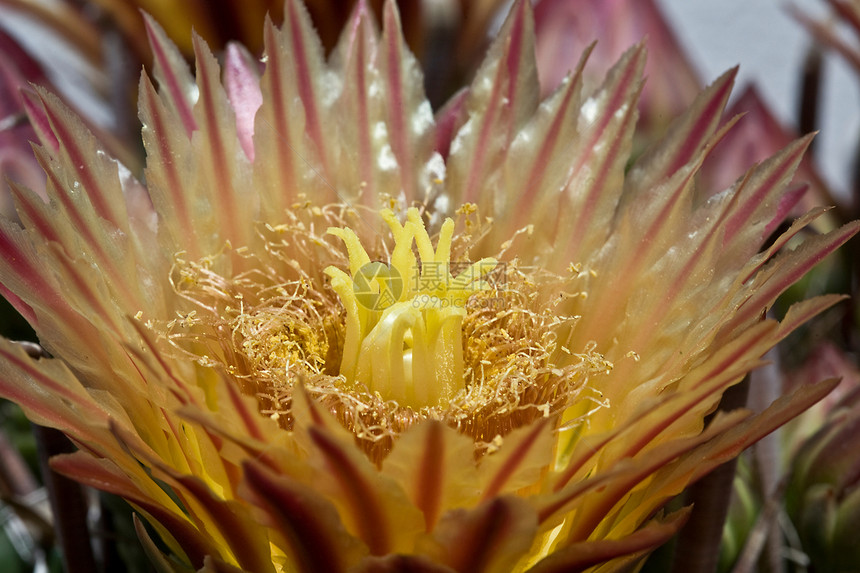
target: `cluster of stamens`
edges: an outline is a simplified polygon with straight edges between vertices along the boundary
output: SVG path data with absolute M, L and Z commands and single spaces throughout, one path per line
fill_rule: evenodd
M 285 224 L 260 228 L 259 245 L 229 250 L 196 262 L 178 256 L 170 279 L 187 308 L 180 309 L 178 318 L 163 325 L 164 335 L 171 344 L 203 365 L 221 367 L 246 394 L 256 397 L 260 411 L 290 429 L 292 393 L 299 383 L 358 437 L 373 460 L 382 460 L 396 436 L 423 418 L 439 419 L 473 438 L 479 451 L 488 447 L 499 437 L 538 418 L 552 416 L 594 392 L 588 380 L 612 367 L 594 349 L 569 350 L 558 333 L 569 332 L 576 318 L 557 315 L 551 294 L 565 288 L 575 278 L 554 276 L 487 258 L 465 264 L 476 226 L 471 209 L 461 212 L 466 233 L 455 236 L 456 221 L 448 219 L 439 229 L 435 248 L 418 209 L 409 209 L 403 222 L 391 211 L 383 211 L 381 220 L 388 228 L 388 240 L 365 232 L 364 243 L 354 230 L 368 224 L 378 233 L 380 216 L 371 213 L 359 221 L 358 212 L 339 206 L 291 211 Z

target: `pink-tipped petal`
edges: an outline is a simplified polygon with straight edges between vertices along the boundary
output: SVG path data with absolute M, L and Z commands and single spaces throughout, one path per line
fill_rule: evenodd
M 24 233 L 13 224 L 4 220 L 0 220 L 0 270 L 4 275 L 3 289 L 13 294 L 14 298 L 9 299 L 22 314 L 32 319 L 31 324 L 35 326 L 39 321 L 31 305 L 35 303 L 31 298 L 35 293 L 39 306 L 50 308 L 61 317 L 67 319 L 71 317 L 71 312 L 61 293 L 54 285 L 45 270 L 36 251 L 26 238 Z M 32 302 L 26 303 L 20 297 L 24 297 Z
M 559 243 L 563 244 L 564 260 L 581 261 L 583 253 L 597 251 L 599 245 L 605 242 L 621 193 L 626 162 L 630 149 L 636 116 L 636 104 L 642 85 L 641 75 L 646 59 L 645 48 L 641 45 L 628 51 L 610 72 L 602 88 L 584 102 L 580 113 L 578 129 L 580 135 L 578 149 L 574 155 L 570 178 L 559 201 L 558 216 L 554 223 Z
M 715 145 L 713 139 L 717 131 L 737 74 L 737 68 L 733 68 L 724 74 L 698 95 L 692 106 L 671 125 L 664 140 L 636 162 L 644 168 L 632 168 L 630 186 L 646 189 L 653 186 L 659 181 L 669 177 L 689 163 L 694 161 L 697 155 L 701 153 L 705 147 Z
M 761 162 L 785 148 L 797 137 L 796 132 L 780 124 L 754 85 L 747 87 L 733 103 L 727 113 L 729 115 L 744 114 L 736 127 L 729 132 L 723 142 L 717 147 L 707 163 L 703 167 L 701 177 L 708 187 L 715 190 L 724 189 L 730 185 L 735 174 L 748 169 L 756 162 Z M 811 187 L 810 193 L 799 212 L 793 211 L 794 215 L 807 210 L 826 197 L 825 184 L 809 157 L 804 157 L 797 170 L 796 181 L 807 182 Z
M 804 197 L 807 193 L 810 187 L 809 183 L 800 183 L 802 184 L 793 185 L 787 189 L 779 200 L 778 204 L 770 221 L 764 229 L 763 236 L 768 237 L 780 227 L 785 222 L 789 215 Z
M 734 318 L 726 328 L 729 333 L 731 328 L 751 319 L 770 307 L 778 296 L 803 276 L 814 266 L 860 231 L 860 221 L 854 221 L 823 235 L 810 238 L 794 250 L 781 253 L 775 257 L 774 262 L 762 269 L 754 279 L 760 287 L 751 297 L 743 302 Z
M 260 72 L 259 65 L 241 44 L 231 43 L 227 47 L 225 58 L 225 87 L 231 104 L 236 116 L 237 132 L 244 151 L 249 160 L 253 163 L 254 157 L 253 137 L 256 112 L 262 103 L 263 98 L 259 83 Z
M 40 98 L 34 93 L 26 91 L 21 94 L 23 95 L 24 106 L 31 124 L 43 145 L 55 152 L 59 150 L 59 142 L 51 127 L 50 122 Z
M 387 0 L 383 12 L 383 31 L 378 56 L 380 63 L 381 78 L 386 100 L 388 137 L 400 177 L 400 186 L 408 203 L 421 198 L 425 190 L 417 188 L 415 177 L 416 161 L 426 160 L 429 153 L 429 147 L 432 141 L 429 136 L 433 125 L 433 117 L 429 103 L 425 99 L 423 87 L 423 76 L 418 62 L 408 49 L 402 36 L 399 13 L 395 1 Z
M 550 208 L 557 200 L 558 191 L 564 187 L 569 176 L 570 155 L 574 154 L 578 138 L 577 127 L 581 104 L 582 73 L 594 45 L 586 49 L 574 74 L 566 79 L 557 92 L 542 105 L 529 124 L 520 133 L 511 146 L 511 155 L 521 160 L 525 165 L 507 169 L 505 179 L 509 189 L 523 190 L 512 194 L 519 205 L 530 205 L 529 209 L 509 207 L 517 213 L 511 216 L 504 233 L 511 235 L 536 219 L 538 214 Z M 534 141 L 541 141 L 540 146 L 534 145 Z
M 463 88 L 449 99 L 445 104 L 436 114 L 435 120 L 437 127 L 434 148 L 444 158 L 448 157 L 453 139 L 456 134 L 462 126 L 466 119 L 466 106 L 469 96 L 469 92 L 468 88 Z
M 587 73 L 587 85 L 593 85 L 630 46 L 646 38 L 650 56 L 644 72 L 648 78 L 639 107 L 641 115 L 640 128 L 645 131 L 658 130 L 670 119 L 683 112 L 701 88 L 701 83 L 693 66 L 673 31 L 666 21 L 658 3 L 653 0 L 542 0 L 536 3 L 535 12 L 538 67 L 543 95 L 550 93 L 574 66 L 575 60 L 592 41 L 599 40 L 593 59 L 593 63 Z
M 489 207 L 510 145 L 519 130 L 537 108 L 538 95 L 534 49 L 534 31 L 530 2 L 518 0 L 504 24 L 485 61 L 477 73 L 471 86 L 466 106 L 468 119 L 455 137 L 448 163 L 449 174 L 448 189 L 455 204 L 470 202 Z M 486 216 L 494 215 L 493 209 L 486 209 Z
M 299 192 L 299 184 L 305 177 L 306 172 L 317 164 L 316 155 L 305 142 L 305 112 L 300 98 L 296 96 L 293 66 L 286 56 L 288 52 L 288 43 L 283 34 L 267 19 L 264 29 L 266 68 L 261 79 L 263 102 L 257 114 L 254 133 L 254 148 L 267 150 L 265 161 L 258 159 L 254 162 L 254 177 L 265 198 L 262 206 L 264 215 L 276 217 L 293 204 Z M 312 195 L 319 195 L 321 202 L 331 201 L 335 196 L 324 183 L 328 174 L 320 173 L 320 181 L 311 179 L 314 188 L 322 187 L 321 192 Z
M 292 65 L 290 69 L 291 83 L 300 100 L 305 113 L 305 129 L 314 146 L 324 172 L 327 172 L 327 139 L 323 129 L 323 111 L 319 106 L 319 93 L 323 88 L 318 83 L 322 76 L 321 71 L 324 65 L 323 50 L 318 38 L 312 32 L 313 28 L 306 7 L 297 0 L 287 0 L 285 7 L 285 18 L 282 32 L 285 43 L 293 53 Z
M 381 119 L 379 115 L 384 106 L 381 94 L 371 88 L 379 79 L 372 64 L 378 56 L 378 34 L 373 16 L 364 2 L 358 2 L 354 8 L 349 26 L 345 30 L 337 47 L 334 59 L 343 70 L 345 83 L 335 112 L 348 121 L 343 121 L 339 134 L 342 151 L 349 156 L 354 157 L 355 167 L 352 173 L 343 172 L 339 180 L 341 186 L 363 188 L 361 202 L 372 205 L 374 196 L 381 190 L 391 186 L 383 180 L 394 175 L 386 177 L 380 173 L 377 164 L 381 144 L 373 136 L 373 125 Z
M 181 157 L 189 152 L 190 142 L 184 130 L 177 128 L 173 121 L 167 104 L 157 93 L 145 72 L 141 77 L 140 88 L 139 113 L 142 125 L 142 139 L 147 152 L 146 176 L 148 191 L 157 212 L 171 214 L 161 218 L 160 223 L 174 244 L 181 245 L 194 257 L 203 255 L 195 229 L 194 208 L 195 202 L 183 182 L 187 176 L 182 169 Z
M 74 188 L 75 183 L 84 190 L 95 215 L 110 222 L 119 230 L 127 232 L 128 223 L 124 200 L 120 193 L 116 163 L 109 159 L 99 147 L 94 137 L 79 118 L 54 95 L 38 88 L 38 94 L 51 128 L 59 143 L 59 154 L 65 164 L 75 176 L 74 180 L 67 183 Z
M 208 47 L 196 34 L 193 39 L 197 65 L 198 101 L 193 110 L 198 128 L 192 138 L 192 156 L 196 161 L 193 185 L 200 194 L 207 195 L 214 215 L 215 228 L 219 239 L 240 246 L 249 245 L 254 230 L 238 223 L 255 219 L 258 208 L 256 194 L 251 193 L 243 183 L 250 177 L 250 167 L 242 153 L 233 112 L 221 81 L 220 67 Z
M 3 395 L 21 405 L 32 419 L 38 423 L 91 440 L 95 443 L 101 441 L 91 425 L 105 422 L 109 414 L 101 408 L 90 398 L 65 365 L 56 360 L 46 360 L 38 362 L 30 358 L 22 348 L 6 340 L 0 340 L 0 363 L 3 367 L 3 375 L 0 380 Z
M 166 94 L 165 98 L 172 112 L 176 114 L 185 128 L 186 134 L 189 138 L 197 127 L 192 108 L 195 102 L 194 89 L 195 84 L 187 64 L 174 43 L 168 38 L 163 29 L 152 17 L 144 13 L 144 20 L 149 41 L 154 57 L 154 74 L 157 81 Z
M 679 472 L 693 471 L 693 482 L 705 475 L 718 465 L 731 459 L 760 439 L 799 415 L 829 394 L 839 383 L 839 379 L 829 379 L 817 383 L 805 385 L 788 395 L 781 396 L 762 413 L 748 419 L 744 422 L 718 438 L 702 456 L 694 456 L 680 464 L 675 469 Z
M 725 241 L 740 244 L 743 240 L 740 234 L 754 241 L 764 241 L 764 230 L 773 220 L 772 215 L 769 219 L 764 217 L 764 213 L 773 212 L 795 172 L 805 151 L 811 143 L 812 136 L 808 136 L 795 141 L 782 151 L 751 171 L 751 176 L 747 178 L 737 194 L 738 196 L 730 217 L 726 224 Z

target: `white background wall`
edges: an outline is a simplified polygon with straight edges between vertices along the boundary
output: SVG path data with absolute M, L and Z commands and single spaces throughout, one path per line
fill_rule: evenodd
M 701 72 L 703 79 L 710 81 L 732 66 L 739 64 L 738 88 L 746 82 L 755 82 L 771 107 L 784 122 L 794 125 L 797 112 L 801 65 L 810 42 L 809 35 L 786 10 L 787 0 L 658 0 L 670 22 Z M 838 57 L 827 57 L 826 61 L 818 144 L 818 160 L 823 166 L 825 178 L 839 191 L 847 189 L 849 168 L 860 138 L 860 77 Z M 793 0 L 794 4 L 807 13 L 824 15 L 828 13 L 824 0 Z

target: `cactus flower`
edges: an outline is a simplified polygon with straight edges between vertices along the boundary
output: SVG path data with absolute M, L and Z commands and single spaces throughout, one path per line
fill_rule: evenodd
M 691 483 L 830 392 L 833 382 L 805 386 L 756 415 L 744 409 L 712 415 L 724 391 L 762 363 L 762 355 L 801 324 L 842 299 L 834 294 L 799 302 L 779 321 L 764 316 L 778 295 L 858 230 L 854 223 L 785 248 L 823 209 L 814 209 L 766 244 L 799 195 L 788 185 L 810 138 L 797 140 L 723 189 L 698 189 L 696 173 L 734 121 L 721 122 L 734 74 L 718 78 L 646 153 L 630 159 L 647 51 L 632 46 L 594 89 L 582 87 L 583 62 L 545 99 L 540 99 L 531 4 L 517 1 L 472 82 L 455 100 L 435 114 L 425 97 L 418 62 L 406 47 L 395 2 L 384 4 L 381 31 L 361 1 L 328 59 L 300 0 L 287 1 L 282 28 L 265 24 L 263 66 L 239 48 L 228 50 L 222 67 L 199 36 L 193 40 L 196 75 L 154 20 L 146 19 L 156 64 L 141 80 L 139 112 L 147 157 L 144 177 L 137 177 L 111 156 L 59 99 L 41 88 L 29 111 L 41 141 L 35 153 L 46 174 L 48 203 L 23 185 L 12 185 L 21 224 L 0 222 L 0 282 L 4 296 L 31 322 L 50 358 L 32 359 L 12 342 L 0 341 L 0 395 L 21 404 L 31 420 L 63 430 L 80 449 L 52 460 L 56 471 L 126 498 L 140 516 L 137 533 L 161 570 L 332 571 L 613 571 L 633 567 L 680 528 L 688 510 L 666 513 L 662 506 Z

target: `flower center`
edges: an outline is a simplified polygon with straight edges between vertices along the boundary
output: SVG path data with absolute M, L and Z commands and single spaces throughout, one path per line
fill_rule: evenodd
M 570 348 L 567 340 L 577 318 L 558 313 L 560 293 L 576 291 L 580 273 L 560 276 L 492 258 L 457 264 L 487 229 L 469 205 L 458 212 L 466 232 L 455 236 L 453 220 L 443 222 L 434 244 L 417 208 L 408 210 L 403 223 L 390 211 L 360 213 L 347 206 L 338 204 L 321 207 L 296 205 L 279 226 L 261 225 L 254 243 L 237 249 L 226 245 L 223 251 L 193 262 L 178 254 L 170 278 L 177 295 L 177 319 L 147 320 L 174 348 L 204 368 L 199 371 L 199 385 L 209 391 L 212 367 L 226 374 L 246 394 L 256 398 L 260 412 L 290 429 L 293 391 L 298 383 L 355 435 L 371 459 L 382 461 L 398 435 L 423 418 L 438 419 L 473 439 L 478 452 L 493 448 L 499 437 L 536 419 L 567 411 L 575 403 L 587 409 L 600 405 L 601 395 L 590 381 L 613 367 L 593 348 Z M 367 223 L 375 230 L 380 217 L 391 237 L 358 236 L 354 230 Z
M 349 381 L 361 384 L 382 397 L 416 409 L 446 403 L 465 387 L 462 330 L 468 298 L 472 295 L 490 288 L 483 278 L 497 266 L 496 259 L 488 258 L 466 265 L 455 276 L 452 272 L 451 255 L 454 221 L 448 218 L 442 226 L 435 250 L 417 208 L 408 209 L 406 224 L 401 224 L 390 209 L 383 211 L 382 216 L 395 239 L 389 265 L 372 261 L 355 233 L 350 228 L 329 228 L 328 233 L 342 239 L 348 251 L 351 277 L 338 267 L 330 266 L 324 270 L 346 310 L 346 330 L 340 372 Z M 413 251 L 413 242 L 417 248 L 418 258 Z

